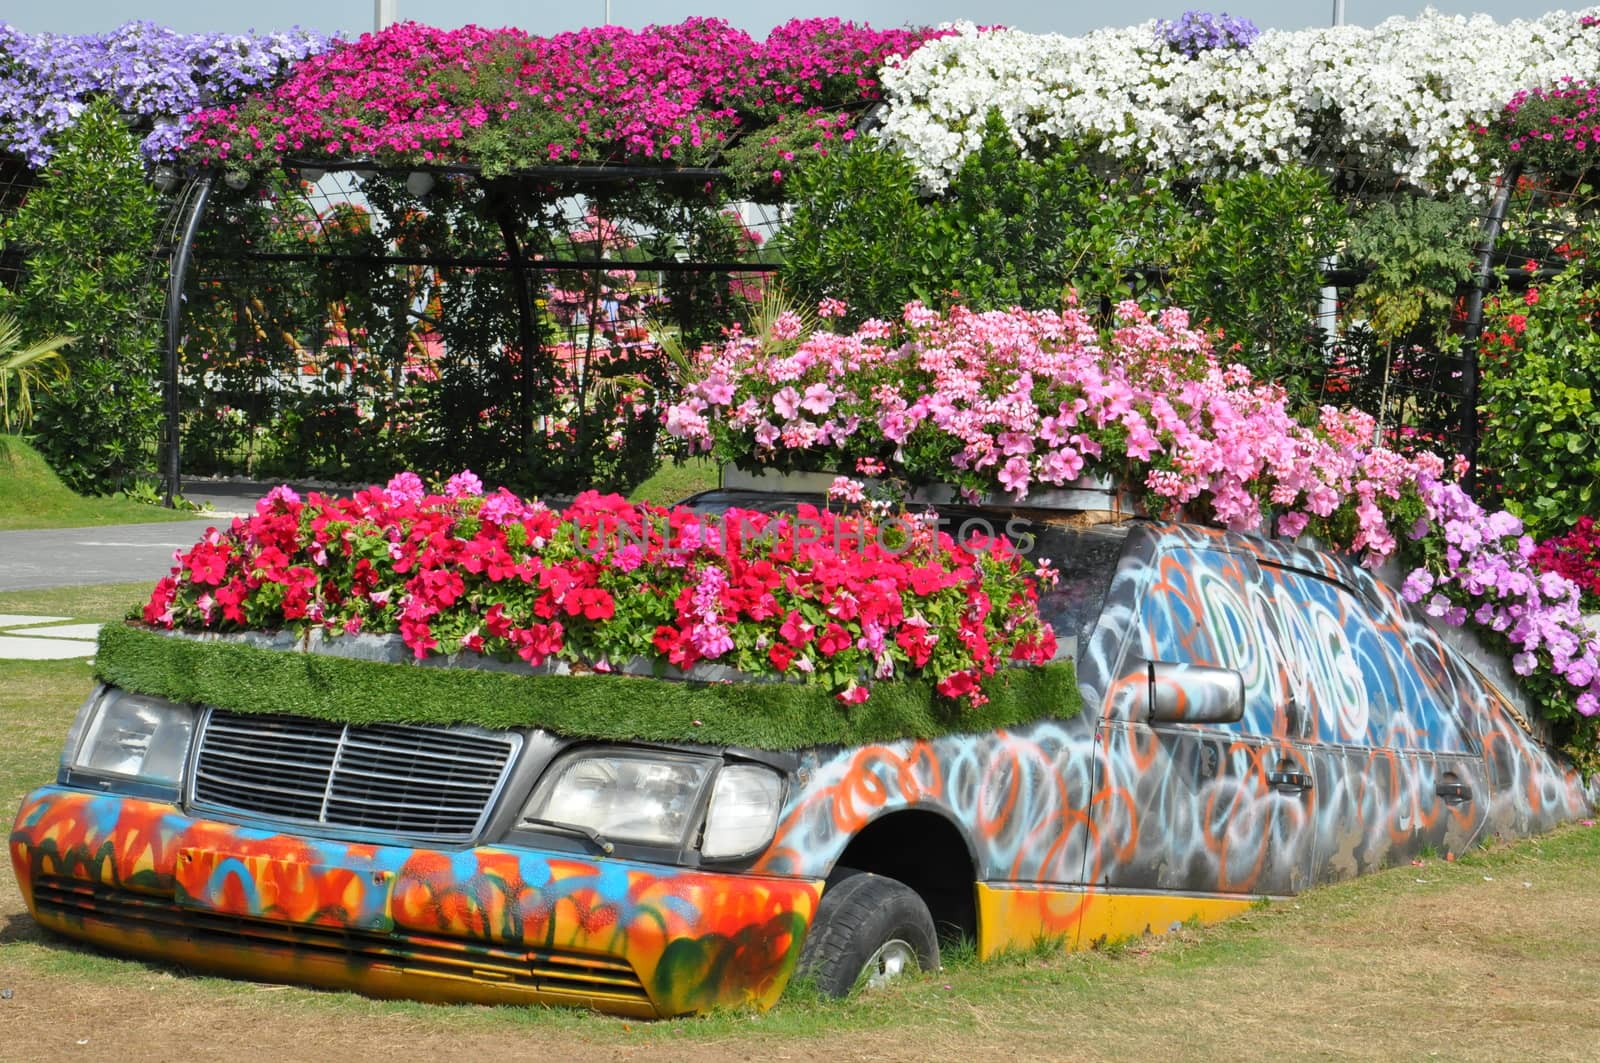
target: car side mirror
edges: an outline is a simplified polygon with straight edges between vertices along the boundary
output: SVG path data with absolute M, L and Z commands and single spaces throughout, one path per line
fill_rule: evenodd
M 1173 722 L 1186 723 L 1232 723 L 1242 719 L 1245 701 L 1244 679 L 1239 670 L 1163 661 L 1143 661 L 1147 682 L 1132 684 L 1135 694 L 1130 718 L 1151 723 Z

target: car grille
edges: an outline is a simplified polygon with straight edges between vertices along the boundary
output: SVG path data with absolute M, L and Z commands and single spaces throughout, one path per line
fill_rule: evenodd
M 256 919 L 181 907 L 168 900 L 60 876 L 44 875 L 34 881 L 34 899 L 42 917 L 53 916 L 71 928 L 93 923 L 170 942 L 187 940 L 217 952 L 231 948 L 313 958 L 324 958 L 402 971 L 413 976 L 446 980 L 470 979 L 511 986 L 538 993 L 566 994 L 648 1004 L 649 997 L 631 964 L 621 958 L 552 947 L 527 948 L 402 931 L 390 933 Z
M 479 832 L 522 741 L 518 734 L 475 729 L 387 725 L 355 726 L 286 715 L 242 714 L 212 708 L 203 725 L 192 778 L 191 805 L 198 810 L 442 841 L 467 841 Z

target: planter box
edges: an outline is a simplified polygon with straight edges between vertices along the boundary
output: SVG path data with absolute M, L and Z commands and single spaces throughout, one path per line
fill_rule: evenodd
M 977 708 L 938 697 L 931 680 L 911 679 L 874 683 L 869 701 L 842 705 L 826 687 L 766 675 L 754 676 L 703 661 L 687 672 L 665 667 L 659 674 L 687 682 L 652 682 L 649 662 L 640 660 L 607 675 L 572 670 L 562 661 L 537 668 L 469 653 L 418 660 L 396 635 L 297 636 L 293 633 L 177 633 L 129 623 L 102 627 L 95 677 L 125 690 L 248 713 L 281 713 L 355 724 L 474 725 L 491 730 L 534 726 L 566 737 L 614 741 L 667 741 L 779 750 L 848 745 L 1018 726 L 1045 717 L 1063 719 L 1078 713 L 1082 703 L 1072 662 L 1001 669 L 982 683 L 990 700 Z
M 1115 488 L 1109 480 L 1084 476 L 1067 488 L 1031 491 L 1024 500 L 1005 493 L 981 493 L 971 503 L 963 500 L 957 487 L 941 484 L 914 487 L 904 495 L 907 503 L 936 506 L 958 504 L 989 508 L 1108 513 L 1115 519 L 1143 514 L 1127 492 Z M 721 472 L 722 489 L 770 493 L 826 494 L 838 474 L 819 472 L 780 472 L 769 470 L 748 471 L 726 463 Z M 853 477 L 871 488 L 883 485 L 884 481 L 870 477 Z
M 316 628 L 303 635 L 288 631 L 195 632 L 140 627 L 152 634 L 204 643 L 240 645 L 252 648 L 391 664 L 548 676 L 598 673 L 591 669 L 575 671 L 568 661 L 552 659 L 535 667 L 518 658 L 507 660 L 466 651 L 448 655 L 433 654 L 418 660 L 399 634 L 328 634 Z M 716 662 L 700 661 L 686 671 L 665 663 L 656 666 L 648 659 L 641 657 L 613 665 L 610 674 L 661 678 L 708 683 L 762 683 L 791 681 L 777 676 L 750 674 Z

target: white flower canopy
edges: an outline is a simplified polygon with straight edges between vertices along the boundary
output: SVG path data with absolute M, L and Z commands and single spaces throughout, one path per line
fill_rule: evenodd
M 1355 158 L 1425 189 L 1471 189 L 1502 160 L 1481 158 L 1472 128 L 1489 122 L 1517 90 L 1600 74 L 1600 26 L 1584 27 L 1578 14 L 1562 12 L 1501 24 L 1486 16 L 1449 16 L 1430 10 L 1415 18 L 1392 18 L 1371 29 L 1352 26 L 1263 33 L 1249 48 L 1202 51 L 1193 59 L 1158 40 L 1155 22 L 1072 37 L 960 25 L 958 34 L 929 42 L 882 72 L 889 99 L 881 134 L 913 160 L 930 190 L 941 189 L 981 141 L 986 115 L 997 110 L 1021 147 L 1063 138 L 1088 142 L 1116 157 L 1141 159 L 1154 167 L 1191 166 L 1209 174 L 1273 168 L 1297 161 Z

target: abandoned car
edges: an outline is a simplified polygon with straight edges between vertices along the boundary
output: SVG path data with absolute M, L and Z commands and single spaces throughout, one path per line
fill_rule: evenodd
M 593 740 L 542 727 L 408 724 L 334 721 L 233 702 L 228 691 L 273 677 L 279 660 L 377 658 L 355 664 L 425 676 L 422 697 L 453 698 L 450 680 L 506 673 L 417 666 L 394 640 L 242 641 L 122 628 L 106 632 L 96 689 L 69 734 L 56 781 L 25 796 L 10 836 L 10 853 L 31 913 L 45 928 L 110 950 L 225 974 L 443 1001 L 573 1004 L 631 1016 L 668 1016 L 723 1006 L 770 1006 L 797 972 L 832 994 L 937 962 L 940 940 L 969 937 L 984 957 L 1048 937 L 1077 948 L 1243 911 L 1255 902 L 1495 837 L 1526 835 L 1587 813 L 1594 795 L 1526 722 L 1504 683 L 1488 677 L 1368 570 L 1285 542 L 1142 518 L 1072 523 L 1036 513 L 1005 528 L 1061 573 L 1039 605 L 1076 680 L 1024 724 L 844 745 L 773 749 L 675 739 Z M 703 511 L 790 504 L 794 500 L 724 488 L 692 500 Z M 162 694 L 138 664 L 153 654 L 193 684 Z M 352 702 L 374 697 L 328 670 L 307 679 Z M 665 691 L 673 680 L 612 678 Z

